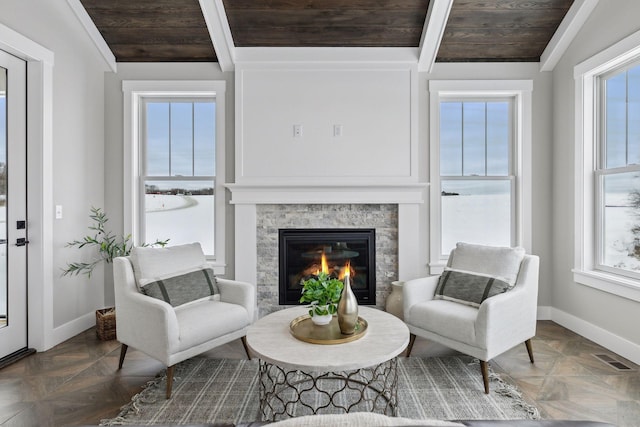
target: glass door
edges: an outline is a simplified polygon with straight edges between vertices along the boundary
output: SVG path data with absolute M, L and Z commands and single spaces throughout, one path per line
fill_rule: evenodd
M 26 188 L 26 62 L 0 50 L 0 359 L 27 348 L 27 272 L 26 267 L 27 251 Z

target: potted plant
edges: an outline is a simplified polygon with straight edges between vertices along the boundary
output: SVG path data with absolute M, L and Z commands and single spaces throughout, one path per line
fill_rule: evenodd
M 92 262 L 76 262 L 68 263 L 66 269 L 63 269 L 62 275 L 77 275 L 81 273 L 85 274 L 90 278 L 95 267 L 101 262 L 112 263 L 114 258 L 129 255 L 133 246 L 130 235 L 117 239 L 111 231 L 106 230 L 105 226 L 108 220 L 105 212 L 100 208 L 91 207 L 89 216 L 96 223 L 88 228 L 96 234 L 84 236 L 81 240 L 75 240 L 66 244 L 67 247 L 77 247 L 80 249 L 86 246 L 92 247 L 96 247 L 98 251 L 98 255 Z M 142 244 L 141 246 L 164 246 L 168 243 L 168 239 L 163 241 L 157 240 L 150 244 Z
M 90 277 L 95 267 L 101 262 L 112 263 L 114 258 L 129 255 L 133 246 L 131 239 L 131 235 L 124 236 L 118 239 L 111 231 L 106 230 L 105 226 L 108 221 L 106 213 L 100 208 L 90 207 L 90 217 L 95 223 L 89 227 L 94 233 L 85 236 L 80 240 L 75 240 L 66 244 L 67 247 L 76 247 L 80 249 L 86 247 L 95 247 L 97 250 L 97 255 L 91 262 L 74 262 L 68 263 L 66 268 L 62 272 L 62 276 L 71 275 L 85 274 Z M 99 339 L 104 340 L 115 339 L 115 309 L 112 307 L 103 309 L 96 310 L 96 331 Z M 160 246 L 164 247 L 168 240 L 157 240 L 150 244 L 144 244 L 141 246 Z
M 309 303 L 309 315 L 314 323 L 318 325 L 325 325 L 330 323 L 332 317 L 337 311 L 337 305 L 340 299 L 343 286 L 343 282 L 335 278 L 324 272 L 320 272 L 318 275 L 303 281 L 302 294 L 300 300 L 301 303 Z

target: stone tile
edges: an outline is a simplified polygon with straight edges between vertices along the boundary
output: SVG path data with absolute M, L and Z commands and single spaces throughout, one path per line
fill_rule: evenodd
M 262 317 L 278 308 L 278 259 L 278 229 L 283 228 L 354 228 L 363 227 L 376 229 L 376 307 L 384 308 L 386 296 L 390 293 L 391 281 L 397 280 L 398 261 L 397 248 L 398 222 L 397 205 L 385 204 L 319 204 L 303 205 L 299 204 L 279 205 L 258 205 L 256 213 L 257 262 L 258 266 L 257 277 L 258 285 L 259 316 Z

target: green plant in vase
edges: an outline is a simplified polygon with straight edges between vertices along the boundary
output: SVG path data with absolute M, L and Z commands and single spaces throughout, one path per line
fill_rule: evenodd
M 320 272 L 317 276 L 307 279 L 302 282 L 302 294 L 300 300 L 301 303 L 309 303 L 309 315 L 316 324 L 326 324 L 330 322 L 331 316 L 337 312 L 337 305 L 340 299 L 343 286 L 343 282 L 335 278 L 331 277 L 328 273 Z

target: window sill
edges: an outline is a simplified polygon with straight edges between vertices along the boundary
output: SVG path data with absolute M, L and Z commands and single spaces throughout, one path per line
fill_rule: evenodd
M 446 266 L 446 260 L 443 261 L 438 263 L 430 263 L 429 266 L 429 271 L 430 275 L 440 275 L 443 273 Z
M 213 260 L 207 260 L 207 264 L 214 270 L 214 274 L 217 276 L 224 276 L 226 271 L 226 264 L 223 264 L 217 263 Z
M 591 270 L 587 271 L 573 269 L 574 281 L 581 284 L 621 297 L 640 302 L 640 282 L 632 279 L 605 272 Z

